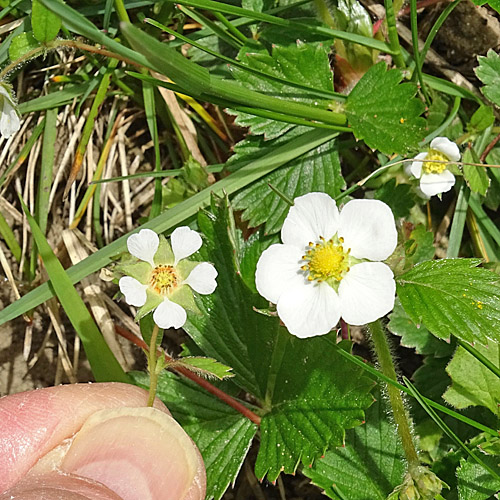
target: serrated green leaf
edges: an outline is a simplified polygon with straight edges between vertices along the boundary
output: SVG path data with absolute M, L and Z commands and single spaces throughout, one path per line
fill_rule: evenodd
M 491 107 L 482 105 L 474 112 L 468 125 L 467 126 L 468 131 L 473 133 L 477 133 L 481 132 L 487 128 L 494 123 L 495 117 L 493 111 Z
M 405 244 L 406 264 L 414 265 L 420 262 L 433 259 L 435 254 L 434 239 L 434 235 L 432 231 L 427 231 L 423 224 L 418 224 L 410 234 L 409 240 Z
M 422 325 L 417 326 L 409 317 L 404 310 L 398 299 L 393 310 L 389 317 L 390 320 L 387 327 L 392 333 L 401 337 L 401 345 L 408 348 L 415 348 L 416 353 L 422 355 L 432 355 L 436 357 L 445 357 L 452 354 L 454 347 L 450 344 L 436 338 Z
M 200 375 L 210 378 L 218 378 L 219 380 L 235 376 L 231 373 L 229 373 L 232 369 L 228 366 L 221 363 L 212 358 L 192 356 L 187 357 L 183 357 L 176 360 L 173 364 L 186 367 L 188 369 Z
M 400 70 L 394 69 L 387 71 L 385 62 L 380 62 L 372 67 L 361 79 L 349 95 L 347 101 L 345 109 L 349 123 L 357 139 L 363 139 L 370 148 L 377 149 L 386 154 L 406 154 L 408 150 L 416 148 L 425 135 L 426 120 L 420 116 L 426 106 L 419 99 L 415 98 L 416 86 L 410 83 L 400 83 L 403 76 Z
M 486 343 L 487 337 L 500 341 L 500 290 L 499 277 L 492 272 L 476 267 L 482 262 L 477 259 L 445 259 L 438 261 L 429 261 L 418 264 L 411 270 L 397 278 L 397 293 L 406 312 L 416 324 L 424 324 L 432 334 L 440 338 L 449 338 L 450 333 L 467 342 L 477 342 Z
M 340 446 L 344 444 L 345 430 L 360 425 L 364 419 L 364 411 L 374 401 L 369 392 L 373 387 L 373 382 L 362 375 L 361 371 L 338 353 L 339 349 L 346 348 L 346 345 L 334 345 L 336 333 L 331 334 L 332 342 L 325 336 L 306 339 L 291 337 L 284 329 L 280 329 L 280 334 L 288 336 L 288 342 L 283 350 L 281 365 L 276 373 L 276 384 L 271 400 L 270 412 L 263 416 L 261 423 L 261 442 L 255 468 L 256 477 L 262 478 L 266 475 L 269 480 L 275 480 L 281 472 L 294 473 L 298 465 L 309 466 L 331 446 Z
M 270 235 L 280 230 L 289 209 L 289 204 L 270 188 L 270 184 L 286 195 L 290 200 L 307 193 L 317 191 L 326 192 L 334 199 L 346 185 L 341 172 L 341 168 L 336 139 L 324 144 L 291 162 L 239 192 L 233 200 L 235 210 L 243 210 L 242 219 L 248 221 L 251 228 L 265 223 L 265 231 Z M 269 148 L 271 149 L 303 131 L 303 127 L 298 127 L 273 141 L 266 141 L 261 137 L 251 136 L 240 143 L 241 149 L 235 148 L 238 158 L 242 161 L 249 160 Z
M 488 99 L 495 104 L 500 106 L 500 57 L 492 48 L 487 52 L 487 56 L 479 56 L 478 58 L 479 66 L 474 69 L 476 75 L 485 85 L 481 90 Z
M 484 196 L 486 193 L 490 184 L 490 180 L 487 173 L 486 168 L 474 165 L 463 165 L 463 174 L 466 181 L 472 192 L 478 193 Z M 463 156 L 463 162 L 467 162 L 474 163 L 475 158 L 473 156 L 470 149 L 467 149 Z
M 174 417 L 182 426 L 196 444 L 202 455 L 205 464 L 207 476 L 207 488 L 205 500 L 220 499 L 230 484 L 233 484 L 249 449 L 257 428 L 251 421 L 213 396 L 191 381 L 179 377 L 169 372 L 164 372 L 159 375 L 157 395 L 168 407 Z M 148 388 L 149 378 L 147 374 L 140 372 L 132 372 L 131 375 L 135 383 L 141 387 Z
M 333 77 L 328 58 L 329 47 L 320 43 L 310 44 L 298 42 L 294 45 L 286 46 L 273 46 L 271 56 L 262 46 L 250 47 L 243 47 L 240 52 L 239 59 L 250 67 L 274 76 L 300 84 L 329 92 L 333 92 Z M 327 108 L 329 100 L 319 98 L 315 95 L 308 94 L 306 90 L 301 90 L 274 80 L 257 75 L 233 66 L 231 70 L 234 78 L 249 88 L 270 96 L 282 96 L 294 101 L 308 104 L 312 107 Z M 242 126 L 249 127 L 252 134 L 257 135 L 263 135 L 269 140 L 278 137 L 294 127 L 293 124 L 276 121 L 239 112 L 236 112 L 237 116 L 236 123 Z
M 494 413 L 497 417 L 500 416 L 500 379 L 464 348 L 459 347 L 446 370 L 453 382 L 450 388 L 445 392 L 443 396 L 446 401 L 457 408 L 461 409 L 471 406 L 484 406 Z M 489 360 L 496 366 L 500 366 L 499 361 L 499 356 L 500 350 L 498 344 L 490 341 L 487 347 L 476 345 L 475 349 Z
M 391 208 L 396 218 L 405 217 L 409 215 L 411 208 L 415 205 L 415 201 L 411 193 L 412 187 L 408 184 L 400 184 L 396 185 L 396 179 L 392 178 L 381 186 L 375 193 L 375 198 L 384 202 Z
M 62 25 L 61 18 L 41 4 L 39 0 L 33 0 L 32 4 L 31 21 L 34 36 L 39 42 L 44 43 L 51 41 L 56 37 Z
M 404 453 L 393 423 L 389 419 L 387 406 L 381 395 L 377 395 L 377 400 L 366 412 L 366 424 L 346 432 L 346 447 L 329 449 L 323 458 L 316 461 L 311 469 L 304 469 L 303 473 L 315 484 L 324 490 L 326 495 L 337 500 L 339 498 L 332 485 L 350 500 L 385 500 L 387 496 L 397 485 L 401 484 L 405 472 Z
M 9 56 L 12 61 L 15 61 L 30 51 L 40 46 L 39 42 L 37 41 L 32 32 L 24 32 L 14 37 L 9 47 Z
M 500 490 L 500 482 L 491 476 L 491 474 L 478 464 L 469 458 L 466 462 L 463 458 L 460 463 L 460 467 L 457 469 L 458 487 L 459 500 L 485 500 L 489 498 Z M 482 457 L 482 460 L 492 468 L 498 471 L 498 457 Z

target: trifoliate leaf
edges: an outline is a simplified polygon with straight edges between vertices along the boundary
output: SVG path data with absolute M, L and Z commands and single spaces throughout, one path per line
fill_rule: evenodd
M 411 186 L 408 184 L 402 184 L 396 185 L 396 179 L 392 178 L 381 186 L 375 193 L 375 198 L 384 202 L 391 208 L 396 218 L 406 217 L 410 214 L 410 210 L 416 202 L 411 194 Z
M 33 0 L 32 4 L 31 21 L 34 37 L 40 42 L 45 43 L 51 41 L 57 36 L 62 24 L 61 18 L 59 16 L 48 9 L 38 0 Z
M 311 469 L 304 469 L 303 473 L 311 479 L 313 483 L 323 489 L 326 495 L 337 500 L 339 496 L 337 492 L 343 493 L 345 498 L 352 500 L 385 500 L 387 496 L 395 487 L 401 483 L 405 472 L 404 455 L 395 427 L 388 416 L 388 410 L 384 400 L 378 395 L 377 400 L 366 412 L 366 424 L 346 432 L 345 447 L 332 448 L 327 451 L 324 457 L 316 461 Z
M 279 333 L 282 342 L 287 342 L 276 355 L 281 356 L 281 362 L 274 374 L 276 378 L 274 388 L 267 397 L 265 403 L 270 406 L 270 410 L 261 420 L 261 443 L 255 467 L 256 476 L 261 478 L 267 475 L 268 480 L 275 480 L 281 472 L 294 473 L 299 463 L 308 467 L 331 446 L 343 446 L 345 439 L 345 430 L 360 425 L 364 419 L 364 410 L 372 403 L 373 398 L 368 392 L 373 386 L 371 380 L 363 376 L 361 372 L 338 353 L 338 349 L 347 348 L 347 344 L 335 346 L 335 334 L 307 339 L 299 339 L 290 335 L 282 328 Z
M 332 197 L 338 196 L 345 185 L 341 170 L 337 141 L 331 140 L 278 169 L 242 190 L 235 196 L 233 203 L 236 210 L 243 210 L 242 218 L 249 221 L 250 228 L 265 223 L 265 230 L 268 235 L 279 231 L 290 208 L 289 204 L 270 188 L 269 183 L 292 200 L 297 197 L 310 192 L 319 191 L 328 193 Z M 266 149 L 271 149 L 298 135 L 305 129 L 301 127 L 293 130 L 272 141 L 266 141 L 261 137 L 251 136 L 234 148 L 241 162 L 249 160 L 257 155 L 261 156 Z
M 390 321 L 386 327 L 393 333 L 401 337 L 401 345 L 408 348 L 415 348 L 416 353 L 422 355 L 432 355 L 436 357 L 450 356 L 453 351 L 454 347 L 444 341 L 440 340 L 435 337 L 422 325 L 417 326 L 409 317 L 404 310 L 397 299 L 393 312 L 389 316 Z
M 474 69 L 476 75 L 485 85 L 481 90 L 485 96 L 492 102 L 500 107 L 500 57 L 492 48 L 487 52 L 487 56 L 479 56 L 478 58 L 479 66 Z
M 461 409 L 471 406 L 482 406 L 486 407 L 496 415 L 500 415 L 500 382 L 497 376 L 493 373 L 464 348 L 459 347 L 446 370 L 453 382 L 450 388 L 445 392 L 443 396 L 446 401 L 457 408 Z M 487 347 L 475 344 L 474 348 L 496 366 L 500 366 L 499 361 L 499 344 L 490 341 Z
M 417 264 L 414 268 L 397 278 L 397 292 L 404 310 L 417 325 L 423 323 L 430 332 L 440 338 L 448 338 L 451 333 L 464 341 L 473 342 L 478 341 L 485 344 L 487 337 L 500 341 L 500 278 L 495 273 L 476 267 L 482 262 L 478 259 L 445 259 L 438 261 L 428 261 Z
M 320 43 L 314 44 L 307 44 L 299 42 L 295 45 L 285 46 L 273 46 L 271 55 L 261 46 L 243 47 L 240 52 L 239 59 L 250 67 L 279 78 L 303 85 L 326 91 L 333 91 L 333 77 L 328 57 L 329 47 Z M 249 88 L 271 96 L 282 96 L 293 101 L 306 103 L 313 107 L 327 108 L 330 100 L 318 96 L 302 89 L 246 71 L 240 68 L 232 67 L 233 77 Z M 296 126 L 292 124 L 255 116 L 240 112 L 236 112 L 237 116 L 236 123 L 245 127 L 250 127 L 251 134 L 258 135 L 264 135 L 267 140 L 278 137 Z
M 260 477 L 267 475 L 270 480 L 275 480 L 281 471 L 294 472 L 300 463 L 308 465 L 323 453 L 329 445 L 342 445 L 345 430 L 360 424 L 364 419 L 364 411 L 373 401 L 368 392 L 373 386 L 371 380 L 363 376 L 362 370 L 342 358 L 338 353 L 339 346 L 335 345 L 335 336 L 299 339 L 290 335 L 280 324 L 278 317 L 259 314 L 255 309 L 265 309 L 269 304 L 248 289 L 238 273 L 238 258 L 242 245 L 227 205 L 227 200 L 215 200 L 212 207 L 213 214 L 200 213 L 199 226 L 205 236 L 206 244 L 202 247 L 203 259 L 212 262 L 218 270 L 218 287 L 212 295 L 199 296 L 197 302 L 203 315 L 189 315 L 184 328 L 205 354 L 233 367 L 234 382 L 258 400 L 266 412 L 262 420 L 260 449 L 256 465 L 256 474 Z
M 234 376 L 231 372 L 231 368 L 219 362 L 212 358 L 193 356 L 185 357 L 177 359 L 168 365 L 176 367 L 178 366 L 182 366 L 197 374 L 207 378 L 217 378 L 220 380 Z
M 207 392 L 195 383 L 177 376 L 169 372 L 164 372 L 159 375 L 157 395 L 168 407 L 174 417 L 194 441 L 201 453 L 205 464 L 207 476 L 207 488 L 205 500 L 219 500 L 229 486 L 233 484 L 249 449 L 257 428 L 250 420 Z M 147 374 L 139 372 L 134 372 L 130 374 L 137 385 L 148 389 L 149 379 Z
M 425 107 L 422 101 L 414 97 L 416 92 L 416 85 L 409 83 L 400 83 L 403 76 L 400 70 L 394 69 L 388 71 L 384 62 L 380 62 L 372 67 L 361 79 L 348 96 L 345 110 L 351 127 L 357 139 L 363 139 L 368 146 L 387 154 L 405 154 L 408 150 L 416 148 L 425 135 L 426 120 L 420 116 Z
M 25 32 L 18 35 L 13 38 L 9 47 L 9 56 L 12 61 L 15 61 L 30 51 L 40 46 L 39 42 L 35 38 L 32 32 Z
M 500 491 L 500 482 L 481 466 L 470 458 L 466 460 L 461 459 L 460 466 L 457 470 L 459 500 L 486 500 L 499 491 Z M 489 466 L 500 474 L 500 470 L 498 466 L 498 457 L 488 457 L 482 456 L 481 459 Z

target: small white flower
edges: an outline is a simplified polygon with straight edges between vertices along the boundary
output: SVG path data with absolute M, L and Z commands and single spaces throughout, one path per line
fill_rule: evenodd
M 125 271 L 136 276 L 124 276 L 119 281 L 119 286 L 128 304 L 145 309 L 141 317 L 153 310 L 153 319 L 160 328 L 182 328 L 187 318 L 185 307 L 192 299 L 191 289 L 201 294 L 212 294 L 217 286 L 216 280 L 217 272 L 214 266 L 206 262 L 201 263 L 184 260 L 198 250 L 202 244 L 202 240 L 199 234 L 188 227 L 184 226 L 174 230 L 171 236 L 171 248 L 165 238 L 159 236 L 153 231 L 149 229 L 143 229 L 129 237 L 127 241 L 128 252 L 143 263 L 124 267 Z
M 12 97 L 8 90 L 0 83 L 0 134 L 6 139 L 16 132 L 20 129 L 20 119 Z
M 276 304 L 279 317 L 293 335 L 304 338 L 328 333 L 338 322 L 341 316 L 350 325 L 362 325 L 376 320 L 393 310 L 395 295 L 395 283 L 391 269 L 381 261 L 392 255 L 397 243 L 397 233 L 393 214 L 386 204 L 377 200 L 353 200 L 347 203 L 340 213 L 334 200 L 324 193 L 311 193 L 295 199 L 281 231 L 282 244 L 274 244 L 263 252 L 257 264 L 256 277 L 256 289 L 268 300 Z
M 420 179 L 420 189 L 426 196 L 430 197 L 450 190 L 455 183 L 455 176 L 447 168 L 447 164 L 443 163 L 436 163 L 428 160 L 451 161 L 460 161 L 460 151 L 456 144 L 445 137 L 437 137 L 431 141 L 429 152 L 420 153 L 416 156 L 410 168 L 411 173 L 418 179 Z

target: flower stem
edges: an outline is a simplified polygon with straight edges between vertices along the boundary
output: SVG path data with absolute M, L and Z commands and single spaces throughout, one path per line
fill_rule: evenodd
M 408 462 L 408 468 L 410 473 L 417 468 L 420 464 L 417 452 L 415 448 L 410 428 L 410 417 L 404 405 L 401 393 L 397 388 L 387 383 L 387 391 L 398 433 L 401 439 L 406 458 Z M 372 340 L 382 373 L 393 380 L 397 382 L 397 377 L 389 346 L 382 326 L 379 320 L 369 324 Z
M 394 9 L 393 0 L 384 0 L 384 2 L 386 13 L 386 20 L 388 31 L 389 44 L 393 52 L 393 58 L 395 65 L 399 68 L 405 68 L 405 64 L 404 59 L 402 55 L 400 43 L 396 25 L 396 19 Z
M 115 6 L 116 12 L 120 20 L 120 21 L 130 23 L 130 19 L 127 12 L 126 8 L 125 8 L 123 0 L 115 0 Z
M 148 364 L 150 375 L 150 379 L 149 396 L 147 406 L 152 407 L 156 396 L 157 385 L 158 381 L 157 365 L 158 359 L 156 344 L 159 331 L 159 328 L 155 323 L 151 337 L 148 356 Z

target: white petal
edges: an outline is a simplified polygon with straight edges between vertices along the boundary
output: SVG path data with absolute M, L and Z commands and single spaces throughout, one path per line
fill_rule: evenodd
M 340 305 L 342 317 L 349 325 L 364 325 L 384 316 L 393 309 L 395 298 L 395 282 L 391 269 L 385 264 L 378 262 L 365 262 L 353 266 L 340 283 L 339 288 Z
M 437 137 L 433 139 L 430 145 L 431 149 L 434 149 L 441 152 L 451 160 L 454 161 L 460 161 L 460 151 L 456 143 L 452 142 L 448 138 L 444 137 Z
M 339 298 L 336 292 L 327 283 L 315 283 L 310 282 L 300 286 L 287 289 L 281 296 L 277 305 L 277 311 L 280 318 L 288 329 L 290 333 L 300 338 L 306 338 L 319 335 L 327 334 L 338 322 L 340 318 L 340 309 Z
M 391 255 L 397 246 L 397 232 L 393 213 L 388 205 L 378 200 L 352 200 L 345 205 L 340 214 L 339 236 L 344 238 L 344 249 L 351 248 L 351 255 L 357 258 L 364 258 L 377 261 L 385 259 Z
M 183 307 L 165 298 L 155 310 L 153 314 L 153 320 L 159 327 L 164 329 L 173 328 L 181 328 L 185 324 L 187 317 L 186 312 Z
M 303 273 L 300 269 L 303 251 L 296 247 L 291 245 L 274 244 L 263 252 L 257 264 L 255 281 L 258 292 L 269 301 L 276 304 L 284 291 L 293 287 L 304 285 L 307 281 Z
M 209 294 L 213 293 L 217 286 L 216 278 L 218 274 L 216 269 L 212 264 L 205 262 L 199 264 L 193 269 L 184 283 L 189 285 L 192 289 L 201 294 Z
M 154 258 L 159 246 L 159 238 L 156 232 L 149 229 L 143 229 L 127 238 L 127 246 L 129 253 L 141 260 L 150 263 L 153 268 L 155 267 Z
M 0 118 L 0 133 L 3 137 L 8 138 L 13 134 L 17 132 L 20 128 L 20 120 L 18 115 L 15 109 L 6 98 L 4 101 L 3 107 Z
M 193 254 L 201 247 L 202 241 L 201 236 L 195 231 L 186 226 L 175 228 L 171 236 L 171 245 L 175 260 L 174 265 L 181 260 Z
M 425 174 L 421 177 L 420 182 L 420 188 L 424 194 L 430 197 L 448 191 L 452 188 L 455 183 L 455 177 L 449 170 L 445 170 L 438 174 Z
M 412 175 L 418 179 L 421 175 L 422 169 L 422 161 L 415 161 L 411 164 L 410 169 L 410 171 Z M 427 156 L 428 152 L 423 152 L 425 153 L 419 153 L 415 158 L 415 160 L 424 160 Z
M 144 305 L 147 298 L 146 291 L 148 287 L 147 285 L 144 285 L 134 278 L 127 276 L 125 276 L 119 279 L 119 286 L 120 290 L 125 297 L 125 301 L 130 305 L 140 307 Z
M 326 240 L 335 235 L 338 229 L 338 209 L 334 200 L 328 195 L 324 193 L 310 193 L 294 199 L 294 206 L 291 207 L 282 227 L 281 236 L 283 243 L 287 245 L 295 245 L 303 250 L 307 246 L 309 242 L 317 242 L 322 235 Z

